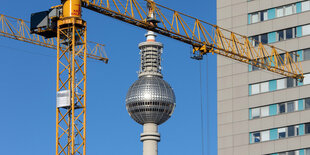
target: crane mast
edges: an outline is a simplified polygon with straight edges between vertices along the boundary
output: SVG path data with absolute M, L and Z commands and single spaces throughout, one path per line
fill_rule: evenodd
M 57 97 L 56 120 L 56 155 L 66 155 L 85 154 L 86 150 L 86 109 L 86 59 L 87 55 L 86 30 L 86 22 L 81 19 L 81 5 L 80 0 L 67 0 L 62 2 L 63 4 L 63 16 L 57 21 Z M 62 100 L 65 96 L 68 100 Z

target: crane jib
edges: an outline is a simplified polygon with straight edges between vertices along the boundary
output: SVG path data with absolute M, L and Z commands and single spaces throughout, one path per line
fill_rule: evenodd
M 289 77 L 303 80 L 303 73 L 301 65 L 297 62 L 294 61 L 288 52 L 282 49 L 260 43 L 254 40 L 251 40 L 247 37 L 220 27 L 179 12 L 151 1 L 145 0 L 144 4 L 140 4 L 135 0 L 127 0 L 123 3 L 116 0 L 111 0 L 108 4 L 101 0 L 97 1 L 82 0 L 82 7 L 83 7 L 96 12 L 145 29 L 150 30 L 173 39 L 178 40 L 193 46 L 193 53 L 197 55 L 201 55 L 209 53 L 214 53 L 251 65 L 279 74 Z M 155 23 L 150 22 L 148 15 L 149 6 L 153 7 L 154 20 L 159 21 Z M 285 62 L 280 55 L 281 53 L 285 53 Z M 254 44 L 258 44 L 260 46 L 254 46 Z M 140 7 L 145 6 L 146 8 Z

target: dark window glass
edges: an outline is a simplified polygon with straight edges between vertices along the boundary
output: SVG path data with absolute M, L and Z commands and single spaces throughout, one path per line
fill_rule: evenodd
M 295 136 L 295 127 L 293 126 L 289 126 L 288 129 L 288 137 Z
M 310 155 L 310 149 L 306 149 L 306 155 Z
M 261 41 L 263 44 L 267 44 L 268 42 L 268 38 L 267 34 L 262 34 L 261 37 Z
M 295 151 L 291 151 L 287 153 L 289 154 L 287 155 L 295 155 Z
M 286 132 L 279 132 L 279 139 L 287 137 L 286 136 Z
M 259 70 L 260 68 L 253 65 L 253 66 L 252 70 L 255 71 L 255 70 Z M 258 61 L 261 62 L 260 58 Z M 259 65 L 259 63 L 256 64 Z
M 310 60 L 310 49 L 307 49 L 303 50 L 304 54 L 304 58 L 302 59 L 306 60 Z
M 254 143 L 260 142 L 260 133 L 259 132 L 257 133 L 253 133 L 254 141 Z
M 310 133 L 310 123 L 306 123 L 305 126 L 305 133 L 308 134 Z
M 285 113 L 285 103 L 281 103 L 283 104 L 279 104 L 279 113 Z
M 259 42 L 258 44 L 259 40 L 259 36 L 253 36 L 252 38 L 253 46 L 258 46 Z
M 294 52 L 290 52 L 289 54 L 291 58 L 290 62 L 291 61 L 296 62 L 295 57 L 296 53 Z
M 260 20 L 263 21 L 268 20 L 268 16 L 267 11 L 261 11 L 260 14 Z
M 296 135 L 300 135 L 299 132 L 299 126 L 295 126 L 296 130 Z
M 294 79 L 292 78 L 287 78 L 287 88 L 294 87 L 295 86 L 294 83 Z
M 294 110 L 294 102 L 288 102 L 287 105 L 287 112 L 293 112 Z
M 310 107 L 310 98 L 306 98 L 308 99 L 305 99 L 305 109 L 309 109 Z
M 286 39 L 290 39 L 293 38 L 293 31 L 291 27 L 290 29 L 286 29 Z
M 283 53 L 284 54 L 280 54 L 281 59 L 280 60 L 281 63 L 284 64 L 285 64 L 285 54 Z
M 278 34 L 278 41 L 280 41 L 284 40 L 284 30 L 281 30 L 277 32 Z
M 264 21 L 264 12 L 262 10 L 260 13 L 260 21 Z

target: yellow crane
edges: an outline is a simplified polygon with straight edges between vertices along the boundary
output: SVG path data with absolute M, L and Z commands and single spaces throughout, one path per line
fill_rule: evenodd
M 31 28 L 31 32 L 41 35 L 48 38 L 57 38 L 57 87 L 56 130 L 56 155 L 64 154 L 69 155 L 81 154 L 85 155 L 86 141 L 86 65 L 87 50 L 86 33 L 87 32 L 86 23 L 81 17 L 81 8 L 83 7 L 96 12 L 125 22 L 163 35 L 183 42 L 193 46 L 194 59 L 201 59 L 204 54 L 211 53 L 216 53 L 220 55 L 276 73 L 289 77 L 303 80 L 303 73 L 299 62 L 295 62 L 287 51 L 269 45 L 265 45 L 242 35 L 233 32 L 169 8 L 158 4 L 150 0 L 127 0 L 123 1 L 117 0 L 61 0 L 61 5 L 53 7 L 48 11 L 32 14 Z M 285 53 L 284 58 L 280 57 L 278 53 Z
M 36 34 L 30 34 L 29 22 L 22 19 L 17 18 L 9 16 L 2 14 L 0 14 L 0 36 L 17 40 L 36 45 L 53 49 L 57 49 L 56 40 L 55 38 L 50 38 L 48 39 Z M 106 63 L 108 63 L 108 58 L 104 48 L 104 45 L 102 44 L 91 41 L 87 41 L 87 57 L 96 60 Z
M 67 50 L 62 46 L 57 46 L 57 42 L 55 38 L 46 38 L 41 36 L 37 34 L 31 34 L 29 26 L 29 22 L 24 20 L 9 16 L 2 14 L 0 14 L 0 36 L 17 40 L 33 44 L 53 49 L 57 49 L 63 51 Z M 108 63 L 108 58 L 106 54 L 104 48 L 104 46 L 105 45 L 90 41 L 87 41 L 87 45 L 86 43 L 84 47 L 86 53 L 81 54 L 81 53 L 76 54 L 79 58 L 82 54 L 85 58 L 86 57 L 106 63 Z M 65 68 L 69 68 L 70 64 L 67 64 L 69 65 L 64 67 Z M 59 75 L 63 72 L 58 70 L 58 71 Z M 67 114 L 62 115 L 61 113 L 58 114 L 64 116 L 65 117 Z M 60 56 L 58 55 L 58 57 L 62 57 Z M 61 62 L 60 63 L 63 65 Z M 71 75 L 66 75 L 69 76 Z M 62 120 L 65 121 L 67 120 Z

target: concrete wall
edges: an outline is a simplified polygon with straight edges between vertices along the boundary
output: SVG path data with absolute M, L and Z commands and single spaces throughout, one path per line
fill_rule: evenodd
M 249 144 L 249 132 L 280 127 L 303 123 L 310 122 L 310 110 L 306 110 L 302 111 L 251 120 L 249 120 L 249 108 L 260 106 L 307 97 L 310 97 L 310 85 L 303 86 L 254 95 L 249 96 L 249 83 L 254 83 L 274 79 L 282 77 L 267 71 L 258 71 L 248 72 L 248 65 L 237 62 L 218 55 L 217 67 L 218 71 L 218 128 L 218 155 L 259 155 L 300 149 L 310 147 L 310 135 L 299 136 L 285 139 Z M 254 0 L 250 2 L 246 0 L 217 0 L 217 24 L 222 27 L 244 35 L 251 36 L 265 33 L 299 25 L 310 23 L 310 11 L 265 21 L 248 25 L 248 13 L 293 3 L 299 0 Z M 272 44 L 277 47 L 285 49 L 289 51 L 294 51 L 310 47 L 310 35 L 302 37 L 279 42 Z M 302 62 L 304 73 L 310 72 L 310 60 Z

